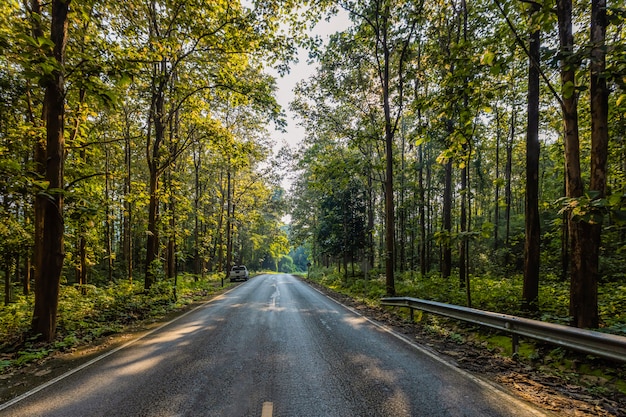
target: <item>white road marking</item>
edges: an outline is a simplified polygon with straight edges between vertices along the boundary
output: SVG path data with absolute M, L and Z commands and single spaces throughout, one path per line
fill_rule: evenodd
M 271 402 L 264 402 L 263 404 L 261 417 L 272 417 L 273 413 L 273 403 Z

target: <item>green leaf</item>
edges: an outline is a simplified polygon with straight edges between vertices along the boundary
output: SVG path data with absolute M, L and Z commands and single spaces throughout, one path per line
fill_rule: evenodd
M 570 99 L 573 95 L 576 90 L 575 85 L 572 81 L 568 81 L 563 85 L 562 90 L 563 97 L 566 99 Z
M 481 64 L 490 66 L 493 65 L 493 62 L 495 58 L 495 53 L 489 50 L 486 50 L 483 54 L 480 59 Z

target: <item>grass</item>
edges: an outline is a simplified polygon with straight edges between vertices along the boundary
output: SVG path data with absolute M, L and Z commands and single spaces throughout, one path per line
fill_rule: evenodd
M 221 277 L 216 275 L 197 281 L 192 274 L 179 274 L 175 297 L 171 281 L 158 281 L 148 292 L 144 291 L 142 282 L 133 282 L 121 281 L 105 287 L 87 286 L 84 290 L 76 286 L 62 285 L 60 289 L 56 339 L 51 343 L 39 343 L 37 335 L 30 334 L 30 329 L 34 300 L 32 295 L 28 297 L 20 296 L 12 303 L 0 309 L 0 374 L 21 366 L 41 360 L 55 352 L 66 351 L 91 343 L 104 336 L 123 332 L 129 325 L 148 320 L 157 320 L 196 301 L 202 300 L 220 289 Z

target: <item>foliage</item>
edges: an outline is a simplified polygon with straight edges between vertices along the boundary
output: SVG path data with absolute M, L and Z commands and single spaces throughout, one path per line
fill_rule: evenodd
M 203 279 L 198 279 L 192 275 L 185 274 L 178 277 L 175 300 L 171 282 L 161 281 L 146 293 L 141 284 L 123 281 L 103 287 L 88 285 L 85 289 L 78 286 L 62 286 L 59 307 L 59 322 L 56 340 L 48 344 L 38 342 L 36 335 L 31 334 L 29 329 L 32 312 L 33 297 L 20 297 L 0 311 L 0 352 L 0 373 L 44 358 L 55 352 L 72 350 L 91 343 L 97 343 L 102 337 L 122 332 L 147 320 L 159 319 L 169 313 L 180 310 L 186 306 L 205 299 L 220 288 L 221 277 L 216 275 Z
M 519 274 L 514 274 L 504 278 L 490 275 L 472 276 L 473 307 L 484 310 L 525 317 L 529 314 L 521 308 L 521 290 L 524 278 Z M 399 277 L 396 288 L 398 296 L 407 296 L 457 305 L 465 305 L 466 299 L 465 290 L 459 287 L 454 280 L 444 279 L 438 274 L 433 274 L 423 277 L 418 274 L 408 272 Z M 312 268 L 309 278 L 336 291 L 361 299 L 373 305 L 379 305 L 379 299 L 385 295 L 385 278 L 372 271 L 372 279 L 364 280 L 362 274 L 347 283 L 335 269 Z M 541 281 L 539 297 L 539 316 L 531 316 L 548 322 L 568 324 L 569 289 L 568 284 L 553 276 L 547 276 Z M 601 331 L 626 336 L 626 289 L 610 282 L 600 286 L 600 307 L 602 323 Z

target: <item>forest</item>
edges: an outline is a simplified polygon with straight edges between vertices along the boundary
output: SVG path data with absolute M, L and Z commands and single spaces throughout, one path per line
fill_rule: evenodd
M 574 326 L 597 329 L 607 323 L 598 306 L 608 305 L 619 319 L 626 303 L 626 9 L 599 0 L 491 1 L 355 0 L 327 1 L 261 0 L 237 2 L 226 0 L 145 0 L 125 2 L 8 0 L 0 8 L 0 267 L 3 278 L 4 313 L 12 318 L 4 331 L 21 332 L 54 341 L 59 320 L 68 325 L 58 302 L 69 293 L 87 299 L 104 290 L 120 297 L 176 297 L 180 273 L 198 282 L 225 276 L 231 265 L 246 264 L 250 270 L 292 272 L 310 270 L 341 274 L 344 282 L 382 282 L 385 295 L 398 294 L 397 283 L 442 280 L 466 295 L 463 303 L 471 306 L 473 281 L 488 275 L 506 286 L 510 277 L 522 277 L 523 286 L 514 299 L 529 316 L 537 313 L 542 285 L 558 282 L 568 287 L 569 310 L 564 319 Z M 285 127 L 285 112 L 276 101 L 277 78 L 289 71 L 300 48 L 306 48 L 317 72 L 297 86 L 291 108 L 307 132 L 295 149 L 275 142 L 271 131 Z M 317 22 L 340 12 L 348 15 L 351 25 L 325 41 L 310 32 Z M 286 175 L 294 180 L 289 190 L 283 188 Z
M 315 75 L 299 84 L 292 107 L 308 131 L 295 157 L 298 172 L 292 192 L 292 243 L 308 242 L 314 264 L 343 272 L 343 287 L 367 287 L 369 280 L 384 281 L 384 295 L 395 295 L 398 282 L 405 296 L 408 288 L 427 287 L 420 297 L 484 307 L 484 303 L 472 303 L 472 298 L 486 298 L 472 289 L 474 283 L 485 291 L 522 282 L 513 302 L 501 303 L 498 308 L 544 318 L 545 307 L 557 303 L 557 295 L 566 287 L 568 309 L 551 318 L 579 327 L 623 330 L 624 293 L 626 234 L 626 145 L 624 138 L 626 101 L 625 8 L 602 1 L 457 1 L 340 1 L 335 4 L 351 17 L 351 27 L 332 36 L 327 45 L 311 54 L 320 63 Z M 607 324 L 618 317 L 621 324 Z M 481 285 L 487 276 L 491 286 Z

